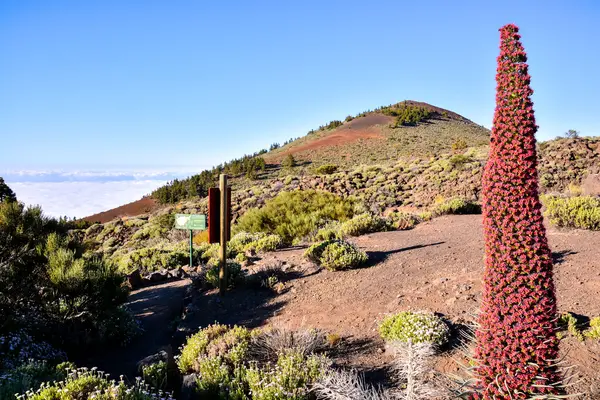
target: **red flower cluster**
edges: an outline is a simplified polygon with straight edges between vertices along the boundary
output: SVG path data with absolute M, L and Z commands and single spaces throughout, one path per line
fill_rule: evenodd
M 476 359 L 480 364 L 477 369 L 479 391 L 474 399 L 524 399 L 536 394 L 556 394 L 560 391 L 556 386 L 560 379 L 555 363 L 558 357 L 558 341 L 555 330 L 556 318 L 556 301 L 553 281 L 551 252 L 546 239 L 537 187 L 538 187 L 535 133 L 537 129 L 535 122 L 526 54 L 519 40 L 518 28 L 511 24 L 501 28 L 500 56 L 498 57 L 496 106 L 491 139 L 489 159 L 483 175 L 483 215 L 486 252 L 483 295 L 477 340 Z

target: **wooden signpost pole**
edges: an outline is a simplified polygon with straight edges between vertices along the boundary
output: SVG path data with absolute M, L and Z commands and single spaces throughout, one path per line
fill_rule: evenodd
M 220 178 L 220 238 L 220 259 L 219 282 L 219 288 L 220 294 L 224 294 L 226 292 L 228 285 L 228 278 L 226 250 L 228 237 L 227 236 L 229 220 L 228 215 L 229 211 L 227 207 L 228 204 L 227 199 L 227 175 L 221 173 Z
M 190 262 L 189 267 L 192 268 L 193 268 L 193 230 L 190 229 L 189 233 L 190 241 L 190 252 L 189 256 L 190 258 Z

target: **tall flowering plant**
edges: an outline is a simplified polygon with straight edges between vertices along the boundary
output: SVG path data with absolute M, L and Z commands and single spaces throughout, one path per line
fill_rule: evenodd
M 479 390 L 473 397 L 477 399 L 525 399 L 533 396 L 559 394 L 559 375 L 556 365 L 558 354 L 558 341 L 555 330 L 556 316 L 556 303 L 551 254 L 546 238 L 538 192 L 535 134 L 537 130 L 535 122 L 526 54 L 521 44 L 517 26 L 511 24 L 500 28 L 501 39 L 496 78 L 497 82 L 496 106 L 491 137 L 489 158 L 483 174 L 483 202 L 482 206 L 486 254 L 483 293 L 475 356 Z

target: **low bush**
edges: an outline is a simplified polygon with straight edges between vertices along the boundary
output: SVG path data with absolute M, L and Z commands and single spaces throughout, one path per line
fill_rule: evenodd
M 340 229 L 342 225 L 338 222 L 331 222 L 326 225 L 322 228 L 318 230 L 313 239 L 316 241 L 326 241 L 338 239 L 342 239 L 342 235 Z
M 390 230 L 391 228 L 391 221 L 369 213 L 364 213 L 358 215 L 340 225 L 340 232 L 342 237 L 355 236 L 359 236 L 365 234 Z
M 394 211 L 388 215 L 388 218 L 391 222 L 391 227 L 397 230 L 408 230 L 413 228 L 419 223 L 421 219 L 416 215 L 398 211 Z
M 168 376 L 167 363 L 164 361 L 160 361 L 149 365 L 142 366 L 142 376 L 144 381 L 151 386 L 157 389 L 162 390 L 166 390 L 169 384 L 168 380 Z
M 585 337 L 587 338 L 600 340 L 600 317 L 595 317 L 590 320 L 590 325 L 589 329 L 584 332 Z
M 298 352 L 291 351 L 282 353 L 274 365 L 267 364 L 267 366 L 260 368 L 253 366 L 247 369 L 246 374 L 246 379 L 253 399 L 274 400 L 283 399 L 302 400 L 309 399 L 312 384 L 318 381 L 322 376 L 331 363 L 324 356 L 310 355 L 307 356 Z
M 589 329 L 584 329 L 585 325 L 584 322 L 577 318 L 577 316 L 569 312 L 567 312 L 560 315 L 558 321 L 558 328 L 562 331 L 566 331 L 574 337 L 583 342 L 586 338 L 595 339 L 600 339 L 600 317 L 592 318 L 589 322 Z M 563 336 L 563 332 L 559 332 L 559 337 Z
M 117 382 L 113 380 L 109 380 L 107 375 L 94 369 L 81 368 L 70 372 L 62 381 L 45 382 L 37 391 L 31 391 L 27 392 L 20 398 L 24 400 L 90 400 L 94 399 L 109 400 L 160 400 L 173 399 L 170 394 L 160 393 L 156 390 L 150 388 L 138 380 L 133 386 L 127 386 L 123 380 Z
M 325 349 L 326 339 L 325 335 L 317 329 L 293 330 L 275 327 L 259 331 L 252 339 L 250 349 L 253 358 L 257 360 L 266 361 L 273 361 L 277 359 L 278 355 L 288 352 L 295 352 L 306 356 L 320 352 Z
M 125 253 L 117 252 L 109 258 L 116 263 L 122 272 L 128 273 L 136 269 L 148 272 L 164 269 L 171 269 L 189 263 L 189 251 L 180 246 L 174 247 L 146 247 Z M 195 251 L 194 258 L 198 257 L 200 254 Z
M 315 173 L 321 175 L 329 175 L 334 173 L 337 172 L 338 168 L 336 165 L 330 164 L 326 164 L 320 166 L 315 169 Z
M 251 334 L 249 330 L 243 327 L 235 326 L 231 327 L 226 325 L 214 324 L 207 327 L 187 339 L 186 344 L 182 347 L 180 356 L 177 361 L 178 366 L 181 372 L 185 374 L 199 371 L 200 366 L 199 361 L 208 358 L 220 357 L 226 363 L 231 366 L 238 365 L 247 360 L 248 347 L 251 339 Z
M 198 376 L 196 383 L 200 398 L 247 399 L 308 399 L 312 384 L 320 377 L 329 366 L 329 361 L 324 357 L 311 354 L 317 348 L 311 345 L 315 340 L 304 335 L 273 335 L 261 330 L 249 331 L 245 328 L 214 324 L 202 330 L 188 339 L 177 362 L 181 372 L 185 374 L 195 372 Z M 286 339 L 298 339 L 299 346 L 294 346 L 295 342 Z
M 367 262 L 368 258 L 367 254 L 352 244 L 342 240 L 331 240 L 313 245 L 306 250 L 305 256 L 318 265 L 322 266 L 331 271 L 342 270 L 356 267 Z
M 267 252 L 274 251 L 283 246 L 283 242 L 280 236 L 275 234 L 266 234 L 262 232 L 255 233 L 239 232 L 231 240 L 229 244 L 233 253 L 242 253 L 253 250 L 257 252 Z
M 472 202 L 461 198 L 453 198 L 443 202 L 436 207 L 433 213 L 436 215 L 459 214 L 481 214 L 481 205 Z
M 244 231 L 252 233 L 262 232 L 270 234 L 276 234 L 280 236 L 284 245 L 294 244 L 305 238 L 312 232 L 316 231 L 317 227 L 325 220 L 345 221 L 353 216 L 353 202 L 327 192 L 321 191 L 308 190 L 308 191 L 283 192 L 267 202 L 264 207 L 247 211 L 240 219 L 236 227 L 237 231 Z
M 542 201 L 546 209 L 545 214 L 549 219 L 551 223 L 557 226 L 593 230 L 600 230 L 600 198 L 589 196 L 563 197 L 547 195 L 542 197 Z
M 219 288 L 219 277 L 220 265 L 218 259 L 213 258 L 209 262 L 205 268 L 205 280 L 208 286 L 214 288 Z M 234 287 L 240 283 L 245 277 L 244 272 L 241 268 L 241 265 L 237 262 L 227 260 L 227 265 L 228 277 L 227 282 L 230 288 Z
M 29 360 L 18 367 L 4 372 L 0 376 L 0 399 L 9 400 L 16 400 L 19 393 L 23 393 L 31 391 L 36 392 L 44 382 L 51 381 L 59 381 L 65 379 L 67 375 L 67 369 L 74 366 L 70 363 L 62 363 L 56 366 L 52 365 L 45 361 Z
M 578 340 L 583 341 L 585 337 L 584 336 L 581 330 L 581 324 L 578 320 L 576 316 L 571 313 L 567 312 L 560 315 L 558 321 L 558 326 L 559 330 L 565 330 L 578 339 Z
M 468 146 L 467 142 L 464 140 L 465 139 L 459 138 L 452 143 L 452 150 L 457 151 L 466 149 Z
M 387 341 L 408 342 L 415 343 L 430 343 L 437 346 L 443 346 L 449 341 L 450 331 L 448 325 L 439 317 L 432 313 L 420 312 L 412 312 L 406 311 L 386 317 L 379 326 L 379 331 L 382 338 Z

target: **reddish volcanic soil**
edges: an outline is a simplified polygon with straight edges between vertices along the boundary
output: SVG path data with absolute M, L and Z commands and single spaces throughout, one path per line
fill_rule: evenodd
M 135 216 L 142 214 L 148 213 L 158 207 L 157 201 L 150 197 L 145 197 L 141 199 L 116 208 L 109 210 L 83 218 L 83 220 L 94 222 L 106 223 L 116 218 Z
M 379 114 L 371 114 L 364 117 L 358 118 L 351 121 L 336 129 L 332 133 L 320 138 L 298 145 L 278 154 L 269 160 L 271 162 L 280 162 L 287 154 L 293 154 L 316 149 L 342 145 L 363 139 L 381 139 L 385 136 L 383 136 L 380 129 L 377 125 L 386 125 L 393 121 L 392 117 Z

